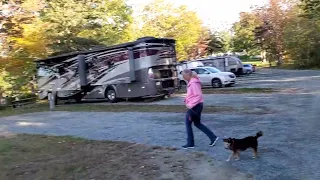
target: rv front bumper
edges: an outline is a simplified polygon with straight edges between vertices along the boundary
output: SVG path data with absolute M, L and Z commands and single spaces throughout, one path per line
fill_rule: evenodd
M 156 84 L 157 91 L 160 93 L 170 94 L 174 93 L 177 86 L 177 78 L 169 78 L 165 79 L 159 80 L 155 82 Z
M 166 88 L 162 90 L 162 93 L 167 94 L 173 94 L 174 93 L 176 88 Z

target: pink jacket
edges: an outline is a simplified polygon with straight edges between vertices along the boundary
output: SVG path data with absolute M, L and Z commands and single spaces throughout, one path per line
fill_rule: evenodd
M 184 102 L 189 109 L 190 109 L 197 105 L 198 104 L 203 102 L 203 98 L 201 86 L 201 82 L 200 82 L 199 78 L 195 77 L 188 82 L 187 89 L 187 94 L 185 99 Z

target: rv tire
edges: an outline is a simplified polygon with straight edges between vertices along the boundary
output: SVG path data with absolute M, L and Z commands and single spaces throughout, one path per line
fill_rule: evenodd
M 184 80 L 180 80 L 179 85 L 179 89 L 183 89 L 186 88 L 187 84 Z
M 57 94 L 55 96 L 55 105 L 59 105 L 59 100 Z
M 82 99 L 81 95 L 78 95 L 74 98 L 77 103 L 79 103 L 83 100 Z
M 105 92 L 105 97 L 107 98 L 108 102 L 113 103 L 117 102 L 116 90 L 115 92 L 114 88 L 110 87 L 108 87 Z

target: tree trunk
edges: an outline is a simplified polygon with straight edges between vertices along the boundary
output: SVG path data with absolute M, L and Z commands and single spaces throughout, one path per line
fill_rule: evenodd
M 266 50 L 262 50 L 261 53 L 262 62 L 265 63 L 267 63 L 266 52 Z
M 278 56 L 277 65 L 278 66 L 282 65 L 283 63 L 282 53 L 281 52 Z
M 0 99 L 4 98 L 3 97 L 3 92 L 0 88 Z

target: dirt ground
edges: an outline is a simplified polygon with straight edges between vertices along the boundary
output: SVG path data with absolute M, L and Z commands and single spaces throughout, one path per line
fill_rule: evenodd
M 158 147 L 124 142 L 104 141 L 94 141 L 77 138 L 67 137 L 60 137 L 37 135 L 30 135 L 23 134 L 15 136 L 0 138 L 0 179 L 4 180 L 21 179 L 96 179 L 120 180 L 167 179 L 200 179 L 205 180 L 207 179 L 232 180 L 253 179 L 252 175 L 239 172 L 239 170 L 230 166 L 222 166 L 213 163 L 212 158 L 200 153 L 193 153 L 179 152 L 172 148 Z

